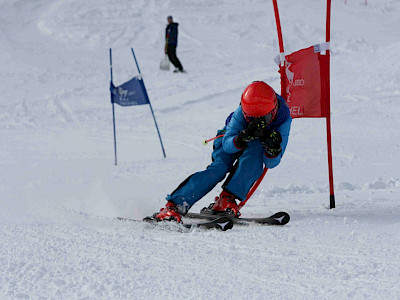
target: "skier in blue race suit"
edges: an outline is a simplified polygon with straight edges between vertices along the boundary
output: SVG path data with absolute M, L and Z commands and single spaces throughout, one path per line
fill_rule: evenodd
M 229 175 L 222 186 L 223 190 L 211 208 L 214 213 L 231 213 L 237 216 L 241 215 L 236 201 L 244 201 L 252 186 L 262 174 L 264 165 L 271 170 L 279 164 L 287 146 L 292 119 L 286 101 L 280 96 L 266 83 L 259 81 L 254 81 L 244 90 L 239 107 L 227 118 L 225 127 L 218 131 L 217 135 L 225 134 L 214 141 L 212 156 L 212 162 L 205 170 L 193 174 L 186 179 L 166 198 L 167 202 L 166 206 L 152 216 L 157 220 L 173 220 L 181 223 L 181 217 L 186 214 L 192 205 L 214 188 L 217 183 L 223 180 L 229 172 Z

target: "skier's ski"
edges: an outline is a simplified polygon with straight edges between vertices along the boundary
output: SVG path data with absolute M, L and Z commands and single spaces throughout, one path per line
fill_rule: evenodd
M 176 228 L 183 228 L 190 229 L 198 227 L 198 228 L 211 229 L 218 229 L 224 231 L 233 228 L 233 222 L 231 218 L 223 216 L 214 216 L 214 218 L 208 218 L 209 221 L 198 223 L 184 223 L 180 224 L 173 221 L 159 221 L 151 217 L 147 217 L 143 219 L 144 222 L 149 223 L 155 225 L 168 225 L 163 227 Z M 141 222 L 143 221 L 139 220 L 131 219 L 129 218 L 117 217 L 118 220 L 126 221 Z
M 249 218 L 239 217 L 235 217 L 232 215 L 223 215 L 230 218 L 231 218 L 234 224 L 243 225 L 248 225 L 252 223 L 267 225 L 285 225 L 290 221 L 290 217 L 288 213 L 284 212 L 278 212 L 268 217 Z M 205 212 L 197 213 L 190 213 L 190 212 L 185 215 L 186 218 L 213 219 L 219 216 L 223 216 L 220 214 L 213 214 Z
M 220 217 L 216 219 L 212 219 L 208 222 L 203 222 L 195 224 L 183 224 L 184 227 L 189 228 L 197 227 L 209 229 L 218 229 L 224 231 L 229 230 L 227 229 L 232 229 L 234 223 L 233 222 L 231 218 L 227 217 Z

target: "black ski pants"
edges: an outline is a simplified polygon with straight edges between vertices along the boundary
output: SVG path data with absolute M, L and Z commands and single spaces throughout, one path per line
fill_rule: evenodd
M 172 45 L 168 45 L 167 50 L 167 52 L 169 59 L 173 65 L 181 71 L 183 70 L 183 68 L 176 54 L 176 46 Z

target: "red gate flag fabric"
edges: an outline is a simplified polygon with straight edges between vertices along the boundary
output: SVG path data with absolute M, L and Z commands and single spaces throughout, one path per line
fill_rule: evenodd
M 312 46 L 298 51 L 286 56 L 285 61 L 283 78 L 286 84 L 286 99 L 289 106 L 292 118 L 313 117 L 327 117 L 329 113 L 329 106 L 327 101 L 329 77 L 329 56 L 320 54 L 329 48 L 329 42 Z M 278 56 L 276 60 L 280 64 Z

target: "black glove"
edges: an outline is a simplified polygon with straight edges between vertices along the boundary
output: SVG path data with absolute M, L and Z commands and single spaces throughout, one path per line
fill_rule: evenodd
M 267 157 L 272 158 L 278 156 L 281 152 L 282 151 L 281 146 L 282 138 L 279 132 L 275 130 L 269 130 L 265 132 L 265 133 L 260 139 L 261 144 L 264 146 Z
M 239 134 L 235 139 L 235 142 L 238 147 L 241 148 L 245 147 L 249 142 L 256 138 L 260 138 L 264 135 L 267 124 L 263 118 L 256 118 L 256 119 L 249 123 L 249 124 L 246 129 L 242 130 Z

